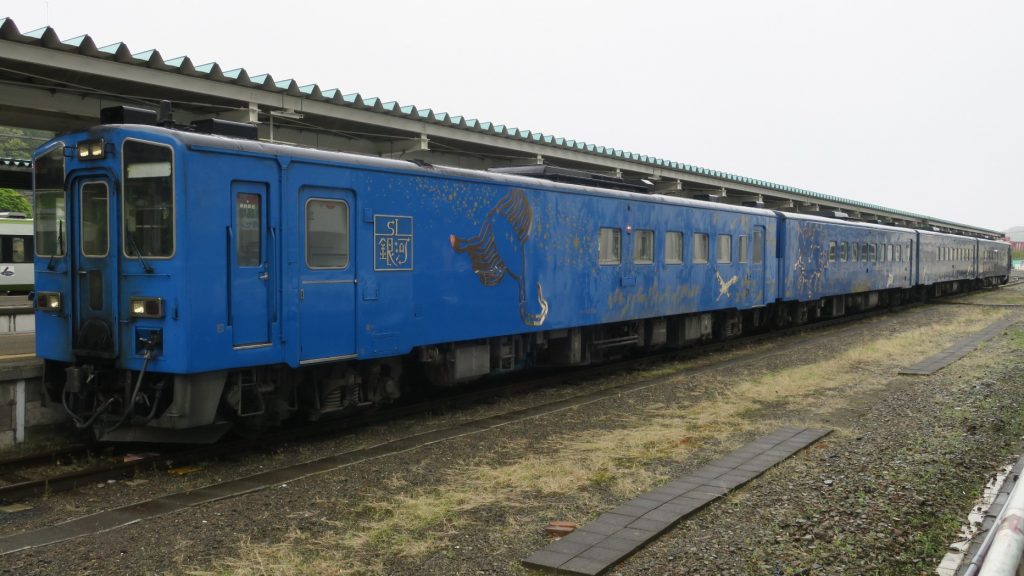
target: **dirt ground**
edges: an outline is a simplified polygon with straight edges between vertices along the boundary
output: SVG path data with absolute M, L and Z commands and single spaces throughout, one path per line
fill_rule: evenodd
M 529 574 L 519 560 L 549 542 L 542 529 L 551 520 L 585 521 L 780 426 L 833 428 L 832 435 L 691 517 L 612 570 L 611 574 L 924 574 L 933 572 L 990 473 L 1019 453 L 1024 435 L 1024 324 L 1016 324 L 962 360 L 932 376 L 898 376 L 896 372 L 1009 314 L 1024 317 L 1024 309 L 945 304 L 912 308 L 857 323 L 739 347 L 731 351 L 499 401 L 455 413 L 408 419 L 337 438 L 211 464 L 181 479 L 160 473 L 36 501 L 27 513 L 0 515 L 0 533 L 7 534 L 150 497 L 249 473 L 569 397 L 627 381 L 651 381 L 642 390 L 371 461 L 260 492 L 197 507 L 107 533 L 3 557 L 1 574 Z M 955 299 L 977 303 L 1024 304 L 1024 285 Z

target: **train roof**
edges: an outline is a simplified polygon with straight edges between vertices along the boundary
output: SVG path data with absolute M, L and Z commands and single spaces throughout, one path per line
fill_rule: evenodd
M 134 136 L 149 135 L 173 139 L 190 148 L 209 148 L 235 152 L 273 156 L 284 156 L 321 162 L 338 163 L 375 170 L 397 171 L 514 185 L 526 188 L 554 190 L 572 193 L 594 194 L 638 201 L 678 205 L 763 216 L 774 216 L 775 212 L 767 209 L 739 206 L 658 194 L 648 194 L 559 182 L 532 177 L 439 165 L 428 164 L 335 151 L 329 151 L 289 144 L 274 143 L 146 125 L 112 124 L 93 127 L 87 133 L 91 138 L 113 131 L 125 131 Z
M 802 213 L 779 212 L 784 218 L 794 220 L 815 221 L 837 226 L 846 226 L 860 228 L 867 228 L 898 232 L 908 232 L 912 233 L 916 231 L 914 229 L 878 224 L 852 221 L 825 217 Z

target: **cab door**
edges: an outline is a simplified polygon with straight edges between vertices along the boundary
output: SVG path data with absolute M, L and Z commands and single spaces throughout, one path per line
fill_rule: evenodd
M 117 203 L 112 200 L 113 187 L 107 179 L 84 179 L 77 182 L 75 188 L 77 216 L 74 220 L 76 228 L 77 241 L 71 244 L 80 247 L 71 257 L 73 261 L 72 277 L 74 300 L 73 312 L 74 316 L 73 341 L 76 352 L 91 355 L 115 358 L 118 351 L 116 334 L 117 320 L 116 291 L 118 262 L 116 251 L 111 249 L 111 239 L 118 220 L 113 211 Z
M 299 326 L 300 364 L 355 358 L 355 297 L 356 271 L 354 237 L 351 233 L 355 216 L 354 195 L 351 190 L 307 186 L 300 189 L 299 204 L 301 251 L 299 298 Z
M 231 260 L 231 317 L 234 347 L 243 347 L 267 345 L 270 341 L 270 289 L 271 283 L 270 274 L 268 241 L 267 187 L 266 183 L 237 181 L 232 183 L 232 209 L 233 245 Z

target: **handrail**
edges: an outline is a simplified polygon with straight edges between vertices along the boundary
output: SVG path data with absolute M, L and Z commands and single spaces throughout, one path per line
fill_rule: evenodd
M 1018 573 L 1024 548 L 1024 490 L 1021 486 L 1024 482 L 1017 481 L 1006 502 L 997 522 L 993 527 L 991 544 L 982 560 L 981 568 L 977 576 L 1012 576 Z

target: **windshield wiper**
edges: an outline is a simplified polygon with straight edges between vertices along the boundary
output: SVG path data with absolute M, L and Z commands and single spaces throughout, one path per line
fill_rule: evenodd
M 64 255 L 63 244 L 63 221 L 58 221 L 57 247 L 54 251 L 54 254 L 51 254 L 46 267 L 51 272 L 54 268 L 54 259 L 58 252 L 62 256 Z
M 126 238 L 130 247 L 134 250 L 140 261 L 146 273 L 153 273 L 153 268 L 147 263 L 138 247 L 135 242 L 133 233 L 127 231 Z

